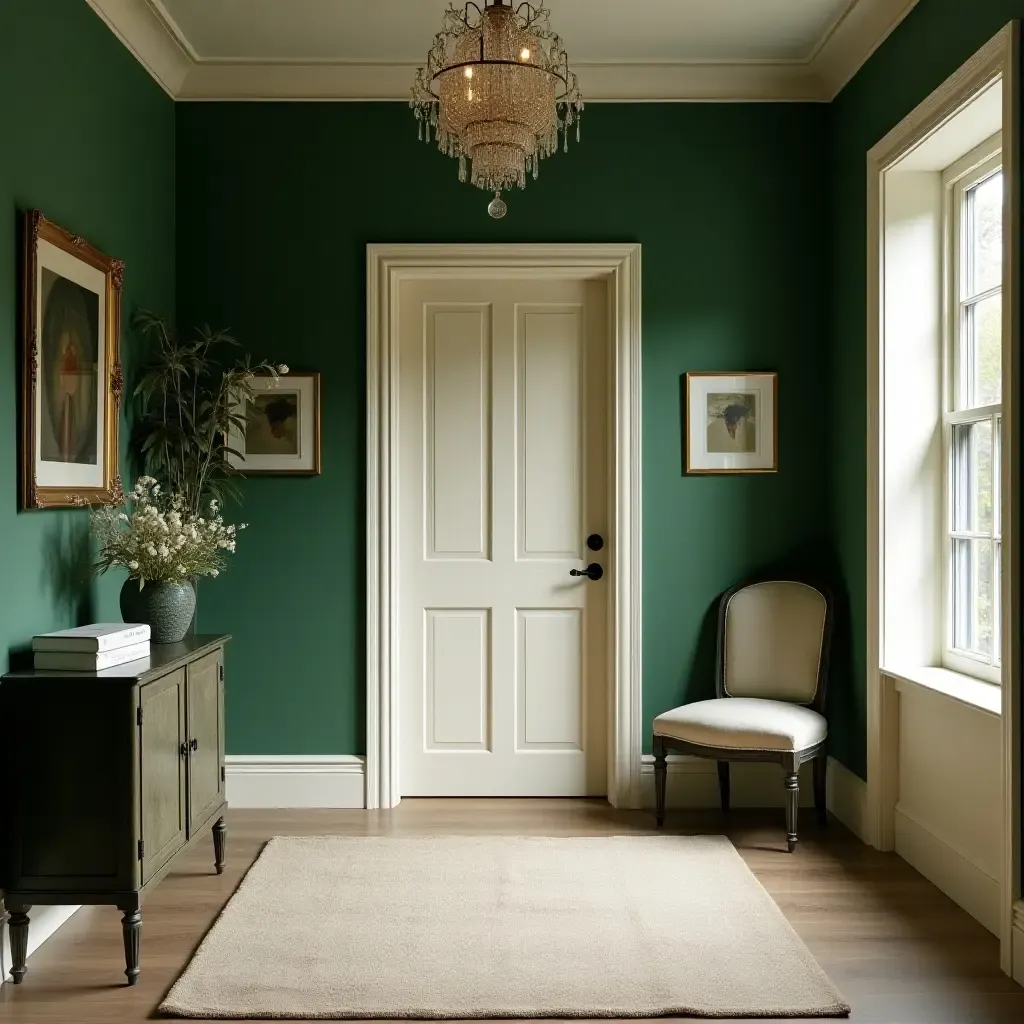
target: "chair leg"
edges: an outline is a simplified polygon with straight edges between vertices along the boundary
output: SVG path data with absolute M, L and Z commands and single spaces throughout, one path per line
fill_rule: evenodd
M 656 824 L 659 829 L 664 824 L 666 800 L 667 772 L 667 749 L 664 741 L 660 736 L 655 736 L 653 742 L 655 787 L 656 809 Z
M 784 785 L 787 791 L 786 812 L 787 840 L 789 853 L 794 852 L 798 841 L 797 829 L 798 825 L 799 795 L 799 776 L 797 771 L 787 771 L 784 777 Z
M 730 764 L 725 761 L 718 761 L 717 765 L 720 795 L 721 809 L 725 812 L 730 811 L 731 803 Z
M 826 794 L 827 768 L 827 758 L 824 753 L 813 759 L 814 798 L 818 821 L 823 825 L 827 824 Z

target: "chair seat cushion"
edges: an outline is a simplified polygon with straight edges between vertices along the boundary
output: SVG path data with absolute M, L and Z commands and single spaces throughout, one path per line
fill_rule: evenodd
M 756 698 L 721 698 L 702 701 L 680 706 L 657 717 L 654 723 L 654 735 L 700 745 L 741 750 L 799 751 L 819 743 L 827 736 L 827 722 L 821 715 L 807 707 L 778 701 Z

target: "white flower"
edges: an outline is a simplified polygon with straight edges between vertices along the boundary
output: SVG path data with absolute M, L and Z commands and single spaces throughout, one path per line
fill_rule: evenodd
M 183 574 L 187 571 L 183 565 L 179 565 L 177 568 L 178 572 Z
M 287 364 L 282 363 L 277 365 L 277 370 L 278 374 L 282 375 L 286 375 L 290 372 L 289 367 Z
M 161 544 L 159 548 L 159 553 L 161 558 L 167 558 L 169 554 L 169 550 L 166 544 Z
M 216 569 L 212 569 L 210 573 L 211 577 L 215 577 L 219 575 L 219 570 Z
M 126 522 L 128 521 L 128 516 L 124 513 L 120 513 L 118 516 L 118 520 Z
M 150 556 L 155 557 L 157 554 L 157 549 L 153 544 L 148 545 L 146 550 Z
M 135 560 L 131 560 L 128 564 L 128 568 L 133 571 L 137 570 L 139 567 L 139 563 Z

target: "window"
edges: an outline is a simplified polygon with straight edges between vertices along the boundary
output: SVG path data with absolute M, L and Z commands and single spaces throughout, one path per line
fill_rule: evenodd
M 947 195 L 945 282 L 947 287 L 945 420 L 947 520 L 945 642 L 944 665 L 998 683 L 1000 679 L 1000 591 L 1001 569 L 1000 474 L 1002 351 L 1002 246 L 1003 186 L 1000 144 L 998 136 L 947 170 L 943 177 Z

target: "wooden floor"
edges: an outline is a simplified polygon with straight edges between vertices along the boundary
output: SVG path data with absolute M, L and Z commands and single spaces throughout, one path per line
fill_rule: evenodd
M 837 823 L 821 830 L 805 815 L 803 841 L 794 856 L 784 852 L 780 813 L 736 812 L 727 820 L 714 811 L 670 814 L 667 830 L 686 832 L 726 832 L 851 1005 L 857 1024 L 1021 1024 L 1024 1020 L 1024 990 L 999 972 L 997 940 L 895 855 L 878 853 L 864 846 Z M 119 916 L 114 908 L 87 908 L 80 911 L 29 959 L 25 984 L 0 986 L 0 1024 L 131 1024 L 153 1018 L 158 1004 L 268 838 L 276 835 L 343 834 L 536 834 L 562 836 L 649 832 L 650 815 L 614 812 L 601 801 L 409 800 L 392 812 L 334 811 L 235 811 L 229 815 L 227 871 L 220 877 L 212 872 L 212 850 L 199 849 L 157 888 L 143 907 L 142 974 L 138 987 L 125 988 Z

